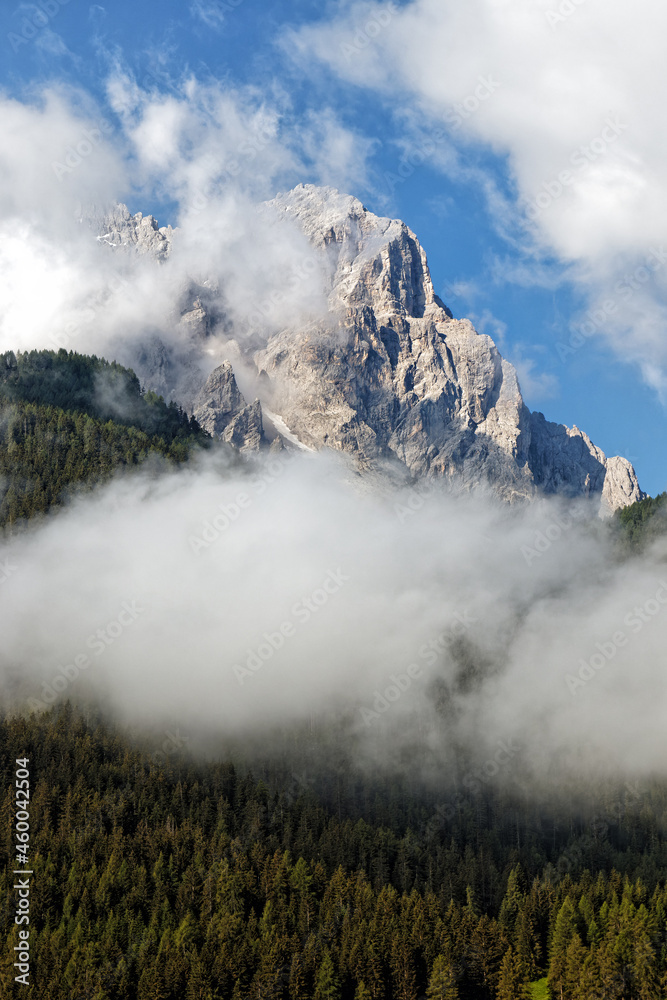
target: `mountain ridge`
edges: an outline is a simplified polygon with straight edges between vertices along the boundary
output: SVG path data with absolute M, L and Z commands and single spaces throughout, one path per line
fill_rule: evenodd
M 435 293 L 424 248 L 405 222 L 373 215 L 358 199 L 329 188 L 300 185 L 265 204 L 266 210 L 297 225 L 308 240 L 322 269 L 329 316 L 266 334 L 260 327 L 246 348 L 226 332 L 221 345 L 230 349 L 225 363 L 236 366 L 239 353 L 258 378 L 258 399 L 249 403 L 240 393 L 234 408 L 218 415 L 222 433 L 236 420 L 235 443 L 242 451 L 255 450 L 266 443 L 261 414 L 272 411 L 304 446 L 316 450 L 327 447 L 349 454 L 362 471 L 390 460 L 412 478 L 433 477 L 448 479 L 467 490 L 486 486 L 510 503 L 545 493 L 599 497 L 604 514 L 644 498 L 632 465 L 620 456 L 607 457 L 582 430 L 551 422 L 525 405 L 514 365 L 502 357 L 491 337 L 476 331 L 469 319 L 456 319 Z M 113 230 L 122 245 L 165 261 L 178 232 L 120 206 L 104 224 Z M 192 411 L 209 417 L 208 429 L 216 423 L 214 385 L 230 376 L 216 369 L 201 387 Z M 215 326 L 205 304 L 196 300 L 201 330 Z M 143 368 L 141 375 L 150 387 L 155 373 Z M 248 437 L 243 437 L 242 424 L 248 417 Z M 249 405 L 255 409 L 236 421 Z

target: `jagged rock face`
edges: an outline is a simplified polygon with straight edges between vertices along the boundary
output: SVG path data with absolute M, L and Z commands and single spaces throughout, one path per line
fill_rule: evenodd
M 264 440 L 261 404 L 258 399 L 249 405 L 238 388 L 231 364 L 226 361 L 210 375 L 194 403 L 194 415 L 201 426 L 213 436 L 221 439 L 242 452 L 251 452 L 258 451 Z
M 181 276 L 175 288 L 173 326 L 179 328 L 180 339 L 168 338 L 164 340 L 153 332 L 147 335 L 142 343 L 123 355 L 122 361 L 134 369 L 143 384 L 168 399 L 178 401 L 186 410 L 191 410 L 193 401 L 203 382 L 207 365 L 200 364 L 199 349 L 219 320 L 215 305 L 219 289 L 210 279 L 201 283 Z M 96 238 L 100 246 L 130 259 L 140 257 L 163 265 L 170 257 L 177 230 L 169 226 L 160 228 L 154 216 L 131 215 L 126 206 L 119 204 L 110 208 L 91 208 L 86 218 L 98 234 Z
M 143 216 L 141 212 L 132 216 L 125 205 L 118 205 L 104 213 L 100 219 L 95 221 L 96 228 L 100 230 L 97 240 L 108 245 L 121 252 L 129 252 L 133 251 L 152 256 L 158 260 L 165 260 L 170 254 L 174 232 L 171 226 L 159 227 L 153 215 Z
M 265 370 L 275 386 L 273 406 L 291 429 L 304 443 L 317 448 L 327 446 L 353 453 L 362 465 L 394 455 L 416 476 L 448 476 L 469 487 L 486 483 L 508 500 L 529 497 L 538 490 L 575 496 L 599 494 L 612 509 L 642 498 L 633 468 L 624 459 L 607 459 L 582 431 L 547 422 L 541 414 L 530 414 L 523 401 L 514 367 L 501 357 L 490 337 L 478 334 L 467 320 L 456 320 L 435 294 L 425 255 L 415 235 L 402 222 L 374 217 L 356 200 L 329 189 L 301 186 L 271 202 L 275 210 L 297 221 L 315 248 L 326 255 L 330 269 L 329 305 L 339 324 L 334 334 L 326 330 L 283 330 L 253 357 L 259 370 Z
M 329 313 L 321 322 L 280 331 L 248 351 L 266 389 L 266 401 L 282 423 L 284 444 L 295 440 L 310 449 L 332 448 L 351 454 L 362 470 L 393 459 L 415 477 L 444 477 L 468 489 L 486 485 L 506 500 L 529 498 L 538 492 L 599 496 L 604 510 L 620 508 L 643 497 L 634 470 L 624 458 L 607 458 L 579 429 L 551 423 L 525 407 L 514 366 L 502 358 L 491 337 L 476 332 L 470 321 L 455 319 L 434 292 L 426 256 L 417 238 L 403 222 L 374 216 L 356 199 L 328 188 L 301 185 L 267 204 L 267 209 L 298 224 L 308 238 L 327 285 Z M 194 414 L 203 426 L 243 450 L 253 450 L 264 441 L 260 401 L 248 405 L 239 393 L 230 364 L 215 371 L 194 403 Z M 126 245 L 164 260 L 177 234 L 120 206 L 112 222 Z M 203 339 L 214 323 L 203 297 L 189 290 L 181 313 L 182 327 Z
M 280 195 L 268 204 L 277 212 L 288 216 L 297 222 L 314 247 L 327 257 L 331 274 L 330 307 L 335 312 L 348 307 L 369 306 L 377 316 L 400 313 L 413 317 L 423 316 L 426 306 L 435 302 L 445 308 L 435 295 L 425 254 L 416 237 L 403 222 L 374 216 L 354 197 L 342 195 L 334 189 L 300 185 L 286 195 Z
M 619 456 L 614 456 L 606 459 L 606 473 L 602 493 L 603 502 L 611 512 L 630 504 L 647 497 L 640 489 L 634 468 L 628 460 Z

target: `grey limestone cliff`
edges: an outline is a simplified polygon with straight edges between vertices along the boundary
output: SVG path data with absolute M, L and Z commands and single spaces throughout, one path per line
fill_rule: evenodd
M 477 333 L 470 321 L 455 319 L 434 292 L 426 257 L 416 237 L 403 222 L 375 217 L 357 200 L 330 189 L 301 186 L 273 201 L 274 210 L 297 221 L 312 243 L 329 260 L 329 308 L 337 320 L 335 329 L 283 330 L 253 356 L 257 369 L 265 371 L 276 388 L 273 404 L 293 433 L 313 448 L 327 446 L 353 453 L 362 465 L 387 456 L 396 456 L 414 476 L 448 477 L 470 487 L 486 484 L 508 500 L 532 496 L 537 490 L 574 496 L 598 494 L 612 510 L 642 497 L 633 467 L 622 458 L 607 459 L 582 431 L 549 422 L 525 407 L 514 367 L 502 357 L 490 337 Z
M 441 477 L 467 489 L 486 486 L 509 502 L 543 493 L 599 497 L 604 511 L 619 508 L 643 497 L 632 465 L 621 457 L 607 458 L 580 429 L 550 422 L 525 406 L 514 366 L 502 357 L 490 336 L 478 333 L 467 319 L 456 319 L 434 291 L 426 256 L 416 236 L 403 222 L 373 215 L 356 199 L 329 188 L 301 185 L 267 204 L 266 210 L 298 226 L 308 238 L 326 284 L 329 313 L 318 320 L 289 327 L 234 343 L 234 351 L 245 350 L 244 362 L 254 368 L 270 411 L 279 419 L 285 439 L 312 449 L 332 448 L 352 455 L 359 468 L 368 470 L 388 461 L 398 462 L 411 477 Z M 243 450 L 256 450 L 263 438 L 260 401 L 248 405 L 239 393 L 230 364 L 215 370 L 195 401 L 194 412 L 206 428 Z M 132 216 L 121 206 L 116 210 L 109 233 L 120 235 L 123 244 L 165 260 L 178 231 L 158 227 L 152 217 Z M 203 340 L 214 324 L 204 299 L 190 295 L 190 304 L 182 310 L 186 326 Z
M 164 260 L 170 255 L 174 232 L 171 226 L 159 227 L 157 221 L 152 215 L 145 216 L 140 212 L 132 216 L 125 205 L 116 205 L 97 215 L 93 220 L 98 231 L 97 240 L 121 252 L 135 251 L 148 254 L 159 260 Z
M 194 402 L 193 413 L 200 425 L 213 436 L 222 439 L 242 452 L 251 452 L 258 451 L 263 442 L 264 438 L 261 403 L 257 399 L 249 405 L 238 388 L 231 364 L 226 361 L 210 375 Z

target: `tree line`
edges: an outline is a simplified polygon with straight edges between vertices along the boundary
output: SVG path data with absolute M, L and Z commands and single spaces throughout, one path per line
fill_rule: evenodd
M 551 833 L 528 806 L 522 815 L 519 845 L 503 800 L 446 820 L 435 830 L 415 821 L 425 804 L 404 791 L 360 782 L 333 807 L 324 781 L 295 787 L 284 779 L 279 758 L 265 759 L 262 778 L 238 758 L 199 762 L 184 756 L 157 754 L 92 713 L 85 716 L 66 705 L 40 716 L 6 718 L 0 726 L 3 790 L 0 879 L 2 996 L 62 1000 L 238 1000 L 272 998 L 296 1000 L 402 1000 L 471 998 L 507 1000 L 529 997 L 540 979 L 552 998 L 567 1000 L 658 1000 L 667 994 L 667 893 L 662 818 L 667 802 L 667 789 L 656 786 L 638 811 L 619 812 L 614 831 L 604 834 L 623 847 L 618 868 L 602 844 L 597 871 L 581 856 L 563 872 L 550 845 Z M 13 760 L 28 755 L 33 783 L 30 811 L 33 882 L 31 910 L 31 986 L 14 984 L 13 796 Z M 396 803 L 390 826 L 355 817 L 372 786 L 379 800 Z M 575 830 L 555 849 L 561 857 L 579 835 Z
M 31 518 L 42 515 L 76 495 L 106 481 L 119 472 L 132 470 L 154 455 L 168 465 L 185 462 L 195 447 L 208 447 L 211 438 L 174 403 L 166 404 L 162 397 L 142 390 L 135 374 L 121 365 L 63 350 L 0 354 L 0 526 L 12 529 Z

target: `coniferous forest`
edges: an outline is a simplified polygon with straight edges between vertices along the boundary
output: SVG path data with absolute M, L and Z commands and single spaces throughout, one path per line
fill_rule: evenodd
M 368 1000 L 561 998 L 567 1000 L 661 1000 L 667 995 L 667 785 L 591 789 L 589 800 L 527 796 L 491 782 L 479 794 L 461 793 L 456 761 L 442 793 L 415 782 L 409 768 L 392 774 L 361 769 L 335 720 L 316 719 L 302 729 L 267 735 L 263 752 L 243 742 L 211 747 L 205 757 L 176 746 L 160 752 L 147 736 L 123 729 L 94 710 L 65 704 L 27 718 L 7 715 L 0 722 L 2 790 L 0 982 L 3 996 L 63 1000 Z M 212 441 L 178 407 L 142 390 L 134 372 L 62 350 L 0 357 L 0 518 L 6 533 L 119 473 L 130 472 L 154 453 L 167 463 L 179 463 Z M 14 761 L 25 755 L 31 761 L 31 864 L 34 890 L 30 913 L 31 986 L 15 983 Z M 664 495 L 623 510 L 609 524 L 621 560 L 664 531 Z
M 16 0 L 0 11 L 0 1000 L 667 1000 L 667 139 L 665 131 L 667 0 L 162 0 Z
M 47 511 L 81 490 L 108 480 L 114 472 L 133 469 L 153 454 L 173 463 L 186 461 L 194 445 L 207 446 L 210 437 L 174 403 L 167 404 L 156 393 L 142 391 L 135 373 L 121 365 L 63 350 L 0 354 L 0 526 L 11 525 Z
M 40 717 L 4 719 L 0 728 L 4 799 L 0 873 L 3 939 L 0 973 L 3 997 L 165 1000 L 228 998 L 499 998 L 511 1000 L 525 996 L 643 1000 L 664 997 L 667 980 L 666 787 L 657 785 L 600 806 L 593 821 L 559 803 L 558 820 L 506 793 L 489 791 L 483 799 L 457 800 L 456 810 L 438 812 L 399 775 L 384 783 L 366 779 L 339 752 L 336 767 L 307 780 L 291 778 L 293 735 L 267 759 L 196 761 L 176 747 L 161 753 L 90 713 L 80 714 L 67 704 Z M 13 760 L 28 755 L 33 783 L 30 803 L 34 897 L 30 913 L 33 984 L 28 989 L 14 983 L 13 954 L 18 928 L 13 925 Z M 311 761 L 317 756 L 318 724 L 300 734 L 301 752 Z

